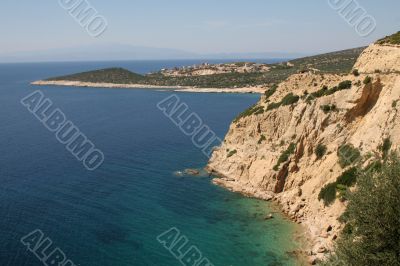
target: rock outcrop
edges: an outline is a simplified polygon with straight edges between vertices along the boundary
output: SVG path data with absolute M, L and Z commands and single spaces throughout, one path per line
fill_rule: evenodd
M 400 52 L 399 45 L 383 44 L 384 45 L 374 44 L 368 47 L 361 55 L 354 67 L 356 69 L 361 73 L 376 73 L 374 72 L 391 73 L 400 72 Z
M 322 258 L 325 252 L 330 250 L 334 241 L 340 233 L 342 225 L 338 222 L 338 218 L 346 208 L 346 203 L 339 200 L 328 206 L 318 199 L 321 189 L 327 184 L 335 181 L 346 169 L 339 164 L 338 149 L 344 144 L 352 145 L 364 156 L 371 153 L 377 153 L 385 138 L 391 138 L 394 148 L 400 145 L 400 119 L 399 115 L 400 103 L 400 77 L 400 47 L 373 44 L 361 55 L 354 68 L 359 69 L 360 75 L 337 75 L 306 73 L 294 75 L 278 86 L 275 93 L 268 99 L 264 95 L 257 105 L 259 111 L 250 115 L 244 116 L 233 123 L 222 145 L 214 152 L 207 169 L 218 177 L 214 182 L 231 190 L 266 199 L 273 199 L 280 203 L 284 212 L 288 214 L 293 220 L 304 225 L 311 238 L 312 246 L 309 251 L 316 258 Z M 272 109 L 270 104 L 280 102 L 289 92 L 301 97 L 293 104 L 282 104 Z M 326 149 L 322 155 L 316 156 L 316 150 L 319 145 Z M 331 92 L 320 94 L 323 86 Z M 289 151 L 291 146 L 295 146 L 294 151 Z M 236 151 L 232 156 L 228 156 L 231 151 Z M 371 80 L 366 79 L 367 75 Z

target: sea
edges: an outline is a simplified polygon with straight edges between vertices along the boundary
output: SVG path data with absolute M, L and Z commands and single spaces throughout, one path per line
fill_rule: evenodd
M 185 168 L 203 169 L 209 158 L 156 106 L 160 101 L 175 94 L 222 140 L 232 120 L 241 112 L 259 100 L 260 95 L 248 94 L 179 93 L 144 89 L 111 89 L 49 86 L 41 87 L 30 85 L 32 81 L 85 71 L 110 67 L 121 67 L 143 74 L 165 68 L 193 65 L 200 62 L 196 60 L 172 61 L 73 62 L 0 64 L 0 266 L 56 265 L 109 266 L 173 265 L 230 266 L 297 265 L 293 252 L 302 246 L 296 236 L 300 229 L 280 213 L 279 208 L 271 203 L 248 198 L 213 185 L 209 175 L 189 176 L 181 173 Z M 56 137 L 43 123 L 21 104 L 21 100 L 35 91 L 39 91 L 64 113 L 104 155 L 104 163 L 94 171 L 89 171 Z M 270 212 L 275 218 L 270 220 L 264 219 Z

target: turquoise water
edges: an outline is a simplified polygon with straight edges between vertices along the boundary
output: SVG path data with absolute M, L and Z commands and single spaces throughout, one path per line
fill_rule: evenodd
M 16 64 L 0 66 L 0 152 L 0 265 L 44 265 L 19 240 L 33 230 L 39 229 L 77 265 L 160 265 L 165 266 L 182 264 L 157 241 L 157 236 L 175 226 L 182 235 L 187 237 L 190 245 L 195 245 L 213 265 L 255 266 L 260 265 L 294 265 L 294 260 L 286 253 L 298 248 L 292 238 L 296 227 L 277 212 L 273 220 L 265 221 L 264 216 L 275 211 L 269 203 L 245 198 L 212 185 L 209 177 L 178 177 L 173 172 L 189 168 L 200 168 L 206 165 L 207 159 L 178 128 L 156 108 L 156 104 L 171 93 L 144 90 L 100 89 L 56 87 L 34 87 L 29 85 L 30 81 L 58 75 L 104 67 L 121 66 L 143 73 L 166 67 L 194 63 L 189 61 L 171 62 L 146 62 Z M 39 89 L 76 124 L 105 155 L 104 164 L 94 172 L 87 171 L 56 139 L 53 135 L 20 104 L 20 100 L 35 89 Z M 230 123 L 236 115 L 258 100 L 256 95 L 198 94 L 179 93 L 179 97 L 185 102 L 222 138 L 226 133 Z

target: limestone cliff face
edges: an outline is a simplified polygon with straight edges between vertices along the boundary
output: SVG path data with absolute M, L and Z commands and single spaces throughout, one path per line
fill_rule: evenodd
M 340 232 L 341 226 L 337 219 L 345 209 L 345 203 L 338 200 L 328 208 L 317 198 L 322 187 L 335 180 L 346 170 L 339 165 L 338 148 L 344 144 L 350 144 L 359 149 L 362 155 L 377 152 L 384 139 L 390 137 L 395 148 L 400 145 L 400 119 L 399 115 L 400 103 L 396 104 L 400 99 L 400 74 L 393 73 L 400 65 L 400 47 L 373 45 L 362 54 L 355 67 L 361 71 L 361 76 L 347 75 L 326 75 L 308 73 L 295 75 L 279 85 L 274 95 L 267 100 L 264 95 L 256 106 L 265 111 L 257 112 L 233 122 L 223 144 L 213 154 L 207 169 L 219 176 L 214 182 L 235 191 L 265 199 L 275 199 L 281 204 L 285 212 L 308 229 L 314 243 L 312 254 L 322 254 L 325 249 L 330 249 L 333 241 Z M 325 86 L 332 88 L 344 81 L 351 81 L 351 88 L 337 91 L 331 95 L 309 98 L 309 95 Z M 279 101 L 290 92 L 302 98 L 294 104 L 283 106 L 267 111 L 269 105 Z M 323 158 L 317 158 L 315 151 L 319 144 L 326 146 L 327 150 Z M 290 146 L 296 148 L 288 154 L 287 160 L 278 165 L 278 160 L 285 151 L 290 150 Z M 372 82 L 363 84 L 367 74 L 362 74 L 367 72 Z
M 373 73 L 376 71 L 385 72 L 383 73 L 394 72 L 400 72 L 400 52 L 399 45 L 391 45 L 387 44 L 385 45 L 373 44 L 366 49 L 361 55 L 358 61 L 353 68 L 357 69 L 363 73 Z

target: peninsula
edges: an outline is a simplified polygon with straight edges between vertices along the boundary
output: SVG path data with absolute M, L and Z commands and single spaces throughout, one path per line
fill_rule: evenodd
M 217 64 L 211 65 L 206 63 L 199 65 L 170 69 L 163 69 L 155 73 L 150 73 L 146 75 L 141 75 L 122 68 L 113 68 L 97 70 L 58 77 L 33 82 L 32 85 L 48 85 L 107 88 L 143 88 L 165 90 L 175 90 L 185 92 L 212 92 L 235 93 L 263 93 L 270 87 L 283 81 L 293 74 L 309 72 L 337 74 L 344 74 L 349 72 L 360 54 L 366 48 L 358 48 L 292 60 L 286 62 L 271 64 L 260 64 L 248 62 Z

